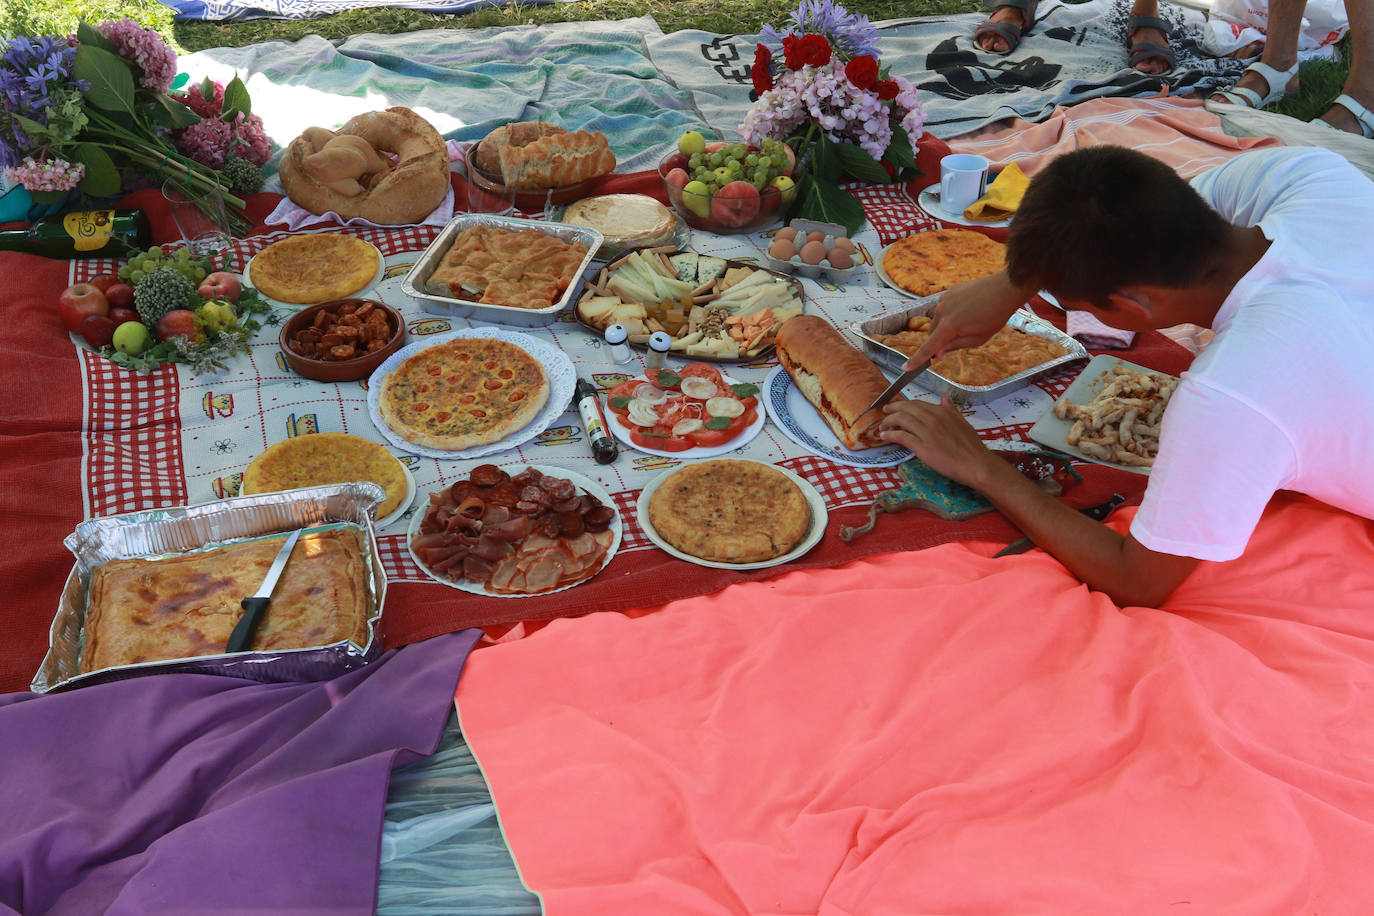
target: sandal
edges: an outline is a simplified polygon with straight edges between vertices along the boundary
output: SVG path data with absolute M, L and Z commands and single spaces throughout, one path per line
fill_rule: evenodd
M 988 6 L 994 10 L 1006 7 L 1017 9 L 1022 12 L 1024 24 L 1019 27 L 1009 22 L 998 22 L 988 19 L 978 26 L 973 36 L 979 50 L 984 50 L 979 39 L 986 37 L 1000 37 L 1007 45 L 1006 51 L 985 53 L 1009 53 L 1017 48 L 1022 37 L 1030 31 L 1034 23 L 1038 0 L 986 0 Z
M 1332 105 L 1339 105 L 1347 109 L 1354 117 L 1360 129 L 1362 136 L 1367 139 L 1374 138 L 1374 113 L 1347 94 L 1342 93 L 1333 100 Z M 1327 127 L 1336 130 L 1342 130 L 1319 116 L 1313 119 L 1310 123 Z
M 1258 109 L 1265 108 L 1282 98 L 1290 98 L 1297 93 L 1290 93 L 1287 89 L 1288 84 L 1298 71 L 1297 63 L 1284 72 L 1261 62 L 1257 62 L 1247 67 L 1245 72 L 1254 72 L 1260 75 L 1266 83 L 1267 93 L 1262 97 L 1252 89 L 1237 86 L 1215 93 L 1232 104 Z
M 1157 58 L 1165 62 L 1167 66 L 1165 70 L 1158 74 L 1148 74 L 1160 76 L 1168 74 L 1175 68 L 1177 61 L 1176 54 L 1167 43 L 1162 45 L 1152 42 L 1143 42 L 1132 45 L 1131 40 L 1139 29 L 1153 29 L 1162 33 L 1167 40 L 1171 35 L 1171 26 L 1163 19 L 1152 16 L 1131 16 L 1128 21 L 1127 44 L 1129 50 L 1128 65 L 1133 69 L 1138 69 L 1138 64 L 1146 60 Z

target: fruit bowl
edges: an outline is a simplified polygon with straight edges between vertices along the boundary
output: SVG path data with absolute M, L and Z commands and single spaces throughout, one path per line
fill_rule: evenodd
M 669 202 L 690 227 L 724 234 L 735 234 L 749 232 L 787 218 L 798 196 L 801 173 L 788 151 L 788 165 L 781 167 L 781 173 L 761 189 L 745 177 L 748 166 L 741 167 L 733 180 L 718 179 L 714 189 L 694 179 L 689 157 L 681 152 L 670 153 L 660 161 L 658 168 Z M 764 151 L 739 144 L 711 144 L 705 155 L 723 148 L 728 156 L 731 150 L 744 150 L 745 154 L 761 155 Z
M 291 316 L 282 326 L 279 337 L 279 344 L 287 364 L 300 375 L 319 381 L 330 382 L 353 381 L 367 376 L 405 343 L 406 335 L 405 320 L 397 310 L 377 300 L 351 298 L 322 303 L 305 308 Z M 389 329 L 389 336 L 385 344 L 377 349 L 346 359 L 313 358 L 298 351 L 293 343 L 301 332 L 314 327 L 317 315 L 326 309 L 337 315 L 344 304 L 352 304 L 355 309 L 367 303 L 385 315 Z

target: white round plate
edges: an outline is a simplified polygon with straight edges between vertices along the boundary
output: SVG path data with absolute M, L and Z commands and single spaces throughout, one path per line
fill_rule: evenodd
M 946 209 L 938 198 L 939 190 L 939 182 L 928 186 L 919 193 L 917 201 L 919 207 L 930 216 L 942 221 L 968 227 L 1003 228 L 1010 226 L 1011 218 L 998 221 L 988 222 L 970 220 L 963 216 L 963 211 L 953 212 Z M 993 176 L 989 176 L 989 186 Z
M 274 299 L 268 296 L 259 289 L 257 284 L 252 281 L 251 273 L 256 254 L 248 262 L 245 268 L 243 276 L 246 283 L 254 288 L 264 300 L 277 308 L 290 309 L 302 309 L 318 303 L 290 303 Z M 359 289 L 336 298 L 345 298 L 359 296 L 371 289 L 379 283 L 383 277 L 386 269 L 385 258 L 377 247 L 369 242 L 364 242 L 376 251 L 378 258 L 378 267 L 377 271 L 371 280 Z M 330 300 L 318 300 L 322 302 Z
M 762 430 L 766 424 L 767 416 L 762 407 L 763 390 L 757 396 L 759 403 L 756 420 L 731 441 L 715 447 L 693 447 L 685 450 L 671 451 L 647 448 L 633 442 L 630 437 L 630 430 L 609 407 L 605 410 L 606 424 L 615 437 L 628 447 L 651 455 L 675 458 L 708 458 L 726 454 L 742 447 L 754 439 Z M 723 380 L 728 384 L 741 384 L 738 380 L 722 373 Z
M 760 399 L 768 414 L 787 437 L 810 452 L 838 463 L 856 467 L 888 467 L 897 465 L 913 457 L 910 451 L 894 444 L 888 443 L 876 448 L 855 451 L 844 446 L 812 405 L 793 383 L 790 375 L 780 365 L 770 372 L 763 384 Z
M 406 482 L 406 491 L 395 509 L 388 515 L 374 522 L 374 530 L 380 530 L 393 524 L 402 517 L 413 502 L 417 488 L 414 476 L 404 463 L 400 463 Z
M 567 410 L 576 386 L 576 370 L 569 357 L 560 349 L 552 344 L 526 334 L 493 327 L 479 327 L 425 337 L 400 349 L 380 365 L 368 379 L 368 407 L 373 424 L 391 444 L 407 453 L 456 460 L 482 457 L 514 448 L 532 439 L 545 430 Z M 549 382 L 549 395 L 545 405 L 530 423 L 499 442 L 458 450 L 442 450 L 420 446 L 406 440 L 387 426 L 380 413 L 379 394 L 386 376 L 406 359 L 423 350 L 458 338 L 493 338 L 514 344 L 524 350 L 541 364 Z
M 723 569 L 748 570 L 772 567 L 792 561 L 804 555 L 822 539 L 828 520 L 828 513 L 823 497 L 810 482 L 784 467 L 768 464 L 766 466 L 782 473 L 798 486 L 805 498 L 811 513 L 811 524 L 803 540 L 791 551 L 773 559 L 747 563 L 735 563 L 707 560 L 682 552 L 665 541 L 649 520 L 649 501 L 658 487 L 681 468 L 672 468 L 657 476 L 646 485 L 637 501 L 637 515 L 640 526 L 648 538 L 657 546 L 674 557 L 702 566 Z
M 469 593 L 495 598 L 515 598 L 540 597 L 578 586 L 593 578 L 610 563 L 621 543 L 623 535 L 623 521 L 619 510 L 610 492 L 598 482 L 584 475 L 560 467 L 538 464 L 529 464 L 517 469 L 515 474 L 527 467 L 531 467 L 547 475 L 559 477 L 570 481 L 616 511 L 609 529 L 614 537 L 600 567 L 590 575 L 576 582 L 544 592 L 503 594 L 489 591 L 483 585 L 463 580 L 455 581 L 433 573 L 419 560 L 410 544 L 418 533 L 426 513 L 418 511 L 413 515 L 406 534 L 406 546 L 412 560 L 416 566 L 437 582 Z

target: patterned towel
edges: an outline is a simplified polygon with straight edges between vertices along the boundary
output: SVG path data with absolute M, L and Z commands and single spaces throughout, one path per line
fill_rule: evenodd
M 206 20 L 219 21 L 264 18 L 293 19 L 309 19 L 360 8 L 383 7 L 400 7 L 438 13 L 458 14 L 485 7 L 504 4 L 505 0 L 160 0 L 165 5 L 172 9 L 176 20 Z M 556 1 L 554 0 L 523 0 L 530 5 Z

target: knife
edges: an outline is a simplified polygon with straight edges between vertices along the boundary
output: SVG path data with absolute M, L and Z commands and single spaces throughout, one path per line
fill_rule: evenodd
M 1124 502 L 1125 497 L 1120 494 L 1113 494 L 1111 498 L 1102 504 L 1081 509 L 1080 513 L 1098 521 L 1102 521 L 1110 515 L 1112 511 Z M 1029 537 L 1023 537 L 1003 548 L 993 555 L 994 558 L 1024 553 L 1036 545 Z
M 861 417 L 872 411 L 881 407 L 891 400 L 918 376 L 930 367 L 932 359 L 927 359 L 913 369 L 904 372 L 883 391 L 871 404 L 855 417 L 855 422 Z
M 227 643 L 226 652 L 233 653 L 244 651 L 250 646 L 263 613 L 270 603 L 272 593 L 290 557 L 292 551 L 303 530 L 298 528 L 287 539 L 275 558 L 256 594 L 242 600 L 241 605 L 244 611 L 234 628 Z

